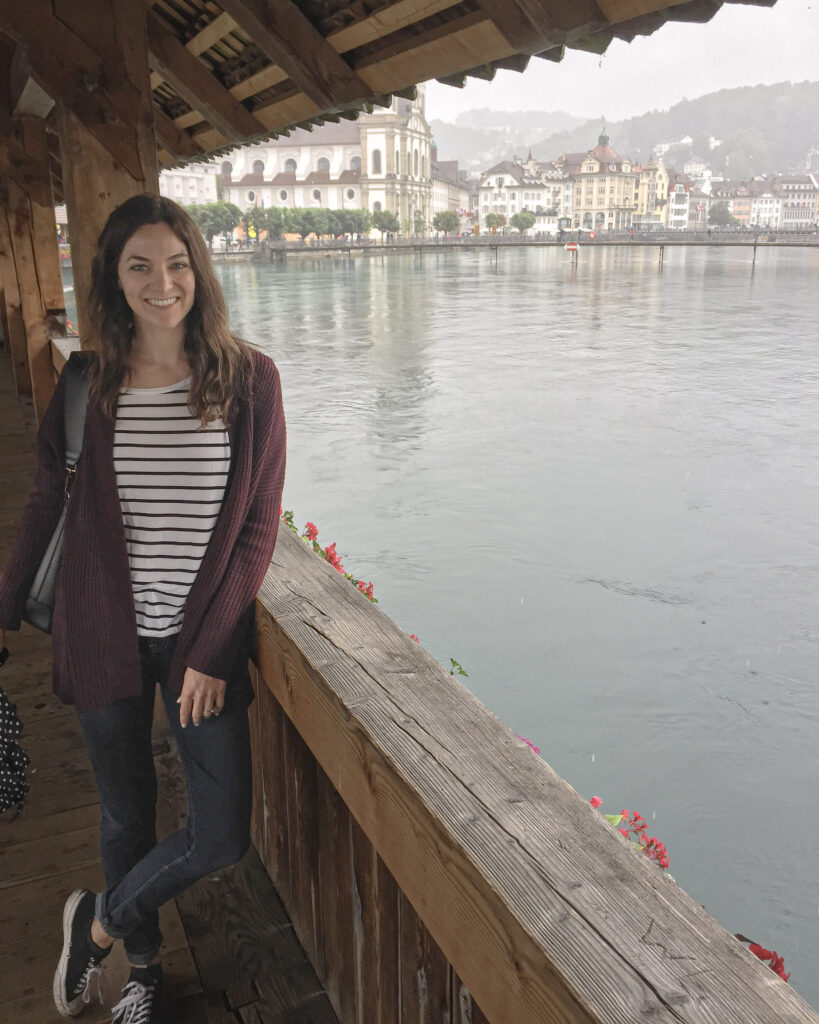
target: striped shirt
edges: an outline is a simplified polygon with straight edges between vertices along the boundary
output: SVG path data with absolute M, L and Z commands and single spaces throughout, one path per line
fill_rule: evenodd
M 175 384 L 157 388 L 122 389 L 118 404 L 114 443 L 114 465 L 128 551 L 138 634 L 156 637 L 170 636 L 181 629 L 186 599 L 199 568 L 222 505 L 230 464 L 229 436 L 221 418 L 210 422 L 204 429 L 187 407 L 191 377 Z

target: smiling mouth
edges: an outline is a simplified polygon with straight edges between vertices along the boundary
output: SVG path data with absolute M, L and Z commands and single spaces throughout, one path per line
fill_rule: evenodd
M 172 298 L 164 299 L 145 299 L 146 303 L 155 307 L 162 308 L 170 306 L 178 301 L 177 296 Z

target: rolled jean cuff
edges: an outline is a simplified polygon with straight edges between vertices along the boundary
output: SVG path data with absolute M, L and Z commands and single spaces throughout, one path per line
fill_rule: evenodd
M 103 911 L 104 893 L 98 893 L 95 897 L 95 915 L 105 931 L 111 938 L 123 941 L 129 962 L 135 966 L 146 966 L 154 960 L 159 952 L 162 940 L 161 933 L 152 945 L 145 949 L 135 949 L 129 939 L 132 939 L 132 933 L 123 931 L 113 926 L 105 916 Z

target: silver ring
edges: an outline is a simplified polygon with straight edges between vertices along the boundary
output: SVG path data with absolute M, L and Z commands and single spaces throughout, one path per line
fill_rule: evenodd
M 209 716 L 213 715 L 215 709 L 211 708 L 206 708 L 203 712 L 205 716 Z

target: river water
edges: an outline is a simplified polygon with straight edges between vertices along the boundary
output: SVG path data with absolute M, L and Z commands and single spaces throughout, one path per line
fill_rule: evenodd
M 760 250 L 753 268 L 750 249 L 667 248 L 662 267 L 656 249 L 584 248 L 575 269 L 562 248 L 501 251 L 496 263 L 487 251 L 217 267 L 238 332 L 274 355 L 282 375 L 290 440 L 284 506 L 318 525 L 321 542 L 335 541 L 348 569 L 374 583 L 381 609 L 446 665 L 455 657 L 470 674 L 463 682 L 512 729 L 536 742 L 546 760 L 584 796 L 601 795 L 605 812 L 636 808 L 670 850 L 672 875 L 718 920 L 784 955 L 796 990 L 819 1007 L 819 858 L 817 854 L 819 605 L 815 571 L 819 562 L 819 419 L 816 315 L 819 311 L 819 250 Z

